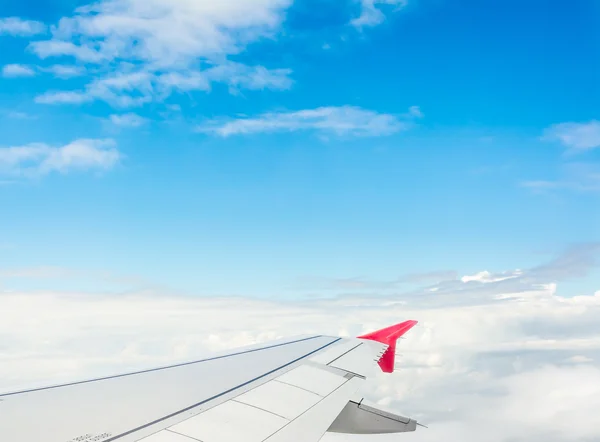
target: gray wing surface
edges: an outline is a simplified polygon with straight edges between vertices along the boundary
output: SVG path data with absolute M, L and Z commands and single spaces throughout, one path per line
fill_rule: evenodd
M 388 413 L 377 413 L 353 399 L 362 383 L 374 371 L 375 362 L 388 347 L 378 342 L 322 336 L 310 336 L 252 348 L 191 362 L 105 378 L 10 393 L 0 394 L 0 440 L 10 442 L 193 442 L 263 442 L 318 441 L 326 431 L 367 433 L 413 431 L 417 422 Z M 383 427 L 375 421 L 386 420 Z

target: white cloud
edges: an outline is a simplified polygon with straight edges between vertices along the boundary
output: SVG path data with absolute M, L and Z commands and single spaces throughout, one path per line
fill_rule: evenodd
M 56 64 L 42 69 L 46 72 L 50 73 L 59 78 L 66 79 L 78 76 L 84 75 L 86 71 L 84 67 L 80 66 L 72 65 L 66 65 Z
M 524 273 L 519 270 L 515 270 L 509 274 L 493 274 L 488 271 L 482 271 L 477 273 L 473 275 L 466 275 L 461 278 L 461 281 L 466 283 L 472 281 L 484 283 L 503 281 L 504 280 L 518 277 Z
M 358 28 L 380 25 L 385 19 L 385 15 L 380 8 L 383 6 L 393 6 L 395 10 L 401 9 L 408 4 L 408 0 L 360 0 L 361 6 L 361 11 L 360 16 L 352 20 L 351 24 Z
M 36 103 L 45 104 L 79 104 L 89 102 L 92 98 L 84 93 L 73 91 L 50 91 L 36 97 L 35 100 Z
M 164 91 L 168 91 L 169 92 L 173 90 L 182 91 L 202 90 L 206 91 L 210 90 L 211 84 L 205 73 L 201 72 L 191 72 L 187 73 L 173 72 L 167 72 L 156 77 L 156 81 Z
M 227 62 L 201 71 L 167 71 L 162 73 L 152 72 L 148 70 L 133 70 L 127 66 L 95 79 L 86 86 L 85 90 L 77 91 L 50 91 L 36 97 L 36 102 L 47 104 L 79 104 L 96 100 L 102 100 L 116 107 L 122 108 L 140 106 L 154 100 L 163 100 L 174 92 L 185 92 L 197 90 L 209 91 L 213 82 L 228 83 L 232 92 L 242 89 L 258 90 L 263 89 L 287 89 L 293 84 L 289 76 L 292 71 L 285 69 L 269 70 L 261 66 L 249 66 L 238 63 Z
M 115 148 L 113 140 L 85 139 L 79 139 L 63 146 L 55 147 L 42 143 L 34 143 L 22 146 L 0 148 L 0 173 L 28 177 L 42 176 L 52 172 L 66 173 L 76 170 L 108 170 L 115 166 L 123 155 Z
M 545 129 L 543 139 L 550 141 L 558 141 L 568 148 L 572 151 L 584 151 L 600 147 L 600 121 L 594 120 L 584 123 L 580 123 L 570 122 L 557 124 Z
M 32 36 L 46 32 L 46 25 L 38 21 L 26 20 L 16 17 L 7 17 L 3 18 L 0 18 L 0 35 L 25 36 Z
M 358 136 L 383 136 L 409 129 L 412 124 L 410 119 L 401 119 L 391 114 L 380 113 L 352 106 L 341 106 L 339 107 L 324 107 L 295 111 L 266 113 L 254 118 L 241 118 L 230 120 L 212 120 L 198 127 L 198 131 L 214 134 L 225 137 L 233 135 L 272 132 L 287 132 L 303 130 L 314 130 L 326 134 Z
M 2 71 L 2 76 L 7 78 L 26 77 L 31 77 L 36 75 L 35 70 L 28 66 L 20 64 L 8 64 L 3 66 Z
M 290 76 L 292 72 L 290 69 L 267 69 L 262 66 L 249 66 L 238 63 L 232 63 L 230 62 L 213 68 L 208 71 L 208 76 L 215 81 L 220 81 L 229 84 L 232 89 L 245 89 L 256 90 L 271 89 L 282 90 L 289 89 L 292 84 Z
M 78 62 L 93 64 L 98 71 L 97 77 L 82 90 L 76 91 L 77 97 L 60 92 L 50 92 L 37 98 L 39 103 L 80 103 L 101 99 L 115 106 L 126 107 L 140 105 L 153 100 L 161 100 L 175 91 L 209 90 L 211 82 L 221 82 L 229 85 L 233 93 L 239 89 L 287 89 L 291 83 L 288 69 L 269 69 L 259 65 L 250 66 L 230 61 L 228 57 L 243 52 L 247 44 L 275 34 L 284 18 L 284 12 L 292 0 L 226 0 L 217 2 L 206 0 L 103 0 L 77 9 L 72 17 L 63 17 L 59 22 L 50 40 L 32 42 L 29 49 L 41 58 L 60 57 L 74 57 Z M 114 80 L 126 77 L 145 77 L 145 84 L 128 84 Z
M 70 56 L 82 62 L 98 63 L 105 60 L 105 56 L 94 48 L 87 46 L 80 46 L 68 41 L 57 40 L 33 41 L 29 46 L 30 50 L 34 52 L 39 57 L 43 59 L 51 57 L 59 57 Z
M 144 125 L 147 121 L 147 119 L 140 116 L 134 113 L 128 113 L 124 114 L 114 114 L 110 115 L 109 120 L 115 125 L 125 127 L 138 127 Z

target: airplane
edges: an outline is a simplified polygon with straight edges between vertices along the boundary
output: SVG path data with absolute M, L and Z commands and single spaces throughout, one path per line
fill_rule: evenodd
M 415 431 L 418 424 L 415 420 L 381 410 L 365 401 L 357 394 L 362 384 L 375 373 L 377 363 L 384 373 L 394 372 L 396 341 L 418 323 L 410 320 L 355 338 L 344 338 L 319 335 L 302 336 L 239 349 L 204 359 L 130 373 L 58 385 L 0 394 L 0 442 L 11 442 L 314 442 L 319 441 L 326 432 L 357 434 L 397 433 Z

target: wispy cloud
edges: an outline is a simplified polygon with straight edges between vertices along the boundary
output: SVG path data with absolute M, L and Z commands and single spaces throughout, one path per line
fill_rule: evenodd
M 26 77 L 36 76 L 36 71 L 30 67 L 25 65 L 19 64 L 9 64 L 3 66 L 2 71 L 2 76 L 7 78 Z
M 570 122 L 557 124 L 549 127 L 544 132 L 543 139 L 549 141 L 558 141 L 572 152 L 580 152 L 600 147 L 600 121 L 593 120 L 583 123 Z
M 552 179 L 530 179 L 521 181 L 519 185 L 537 194 L 553 194 L 560 191 L 591 192 L 600 192 L 600 165 L 596 162 L 581 162 L 572 161 L 574 155 L 600 148 L 600 121 L 592 120 L 587 122 L 568 122 L 553 125 L 545 129 L 541 138 L 543 141 L 560 143 L 566 150 L 565 159 L 570 160 L 562 163 L 557 171 L 556 177 Z
M 361 8 L 360 16 L 351 21 L 352 25 L 358 28 L 375 26 L 382 23 L 386 17 L 382 9 L 386 7 L 393 7 L 394 10 L 398 10 L 404 7 L 408 4 L 408 0 L 360 0 Z
M 521 186 L 531 190 L 532 192 L 540 194 L 557 191 L 596 192 L 600 192 L 600 164 L 590 163 L 572 162 L 562 166 L 560 178 L 553 180 L 527 180 L 522 182 Z
M 383 136 L 388 135 L 409 129 L 412 125 L 415 112 L 418 108 L 411 108 L 410 117 L 400 117 L 395 115 L 382 113 L 353 106 L 342 106 L 338 107 L 324 107 L 295 111 L 265 113 L 255 118 L 241 118 L 229 120 L 217 119 L 201 125 L 196 129 L 201 132 L 212 133 L 224 137 L 233 135 L 263 133 L 286 132 L 305 130 L 311 130 L 326 134 L 357 136 Z
M 46 175 L 52 172 L 66 173 L 78 170 L 108 170 L 114 167 L 121 159 L 122 155 L 115 146 L 114 140 L 106 139 L 80 139 L 62 146 L 55 147 L 42 143 L 34 143 L 22 146 L 0 148 L 0 174 L 28 177 L 37 177 Z
M 26 20 L 16 17 L 8 17 L 4 18 L 0 18 L 0 35 L 25 36 L 32 36 L 38 34 L 45 33 L 47 28 L 45 24 L 38 21 Z
M 80 104 L 91 101 L 93 99 L 84 93 L 72 91 L 50 91 L 36 97 L 35 100 L 36 103 L 45 104 Z
M 300 278 L 294 288 L 302 290 L 324 290 L 328 291 L 337 290 L 356 292 L 369 292 L 388 293 L 392 291 L 396 292 L 403 287 L 410 285 L 416 285 L 420 286 L 433 284 L 446 281 L 453 281 L 457 279 L 458 275 L 457 271 L 447 270 L 434 271 L 406 274 L 394 279 L 386 280 L 376 280 L 358 276 L 341 278 L 321 277 L 306 277 Z
M 29 120 L 37 118 L 33 115 L 29 114 L 25 112 L 17 111 L 10 111 L 5 114 L 10 118 L 24 120 Z
M 588 242 L 586 243 L 574 244 L 564 250 L 559 254 L 548 262 L 537 266 L 531 269 L 528 276 L 533 276 L 539 280 L 547 280 L 558 281 L 586 276 L 593 271 L 597 270 L 600 264 L 600 242 Z
M 147 119 L 142 117 L 137 114 L 133 113 L 128 113 L 124 114 L 112 114 L 109 118 L 112 123 L 117 126 L 126 127 L 139 127 L 147 123 Z
M 390 280 L 377 280 L 360 277 L 336 278 L 315 277 L 299 279 L 296 289 L 322 292 L 326 295 L 331 295 L 331 290 L 359 296 L 369 294 L 372 299 L 377 299 L 382 302 L 390 297 L 397 298 L 397 302 L 410 302 L 414 304 L 430 305 L 440 303 L 456 305 L 466 303 L 472 305 L 511 296 L 517 298 L 528 292 L 548 284 L 554 284 L 587 276 L 600 269 L 600 242 L 588 242 L 573 245 L 560 251 L 546 263 L 526 269 L 516 269 L 505 271 L 483 271 L 458 277 L 457 271 L 445 270 L 409 274 Z
M 86 69 L 82 66 L 70 65 L 66 65 L 56 64 L 48 67 L 42 68 L 43 71 L 52 74 L 57 78 L 66 79 L 83 75 L 86 73 Z
M 185 72 L 169 71 L 160 73 L 144 70 L 122 71 L 118 69 L 112 73 L 108 73 L 95 79 L 87 85 L 84 90 L 74 91 L 49 91 L 37 97 L 36 102 L 46 104 L 80 104 L 97 100 L 104 101 L 118 108 L 138 107 L 156 100 L 163 100 L 174 92 L 205 91 L 210 91 L 212 83 L 219 82 L 228 84 L 232 92 L 236 92 L 241 89 L 258 90 L 265 89 L 288 89 L 293 82 L 290 78 L 291 70 L 283 69 L 269 70 L 261 66 L 249 66 L 238 63 L 227 62 L 201 71 L 190 70 Z

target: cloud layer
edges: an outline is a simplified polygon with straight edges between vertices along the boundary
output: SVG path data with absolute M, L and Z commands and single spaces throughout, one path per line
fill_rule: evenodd
M 531 269 L 469 275 L 436 284 L 438 294 L 427 290 L 383 296 L 358 293 L 323 299 L 286 302 L 254 299 L 170 296 L 165 293 L 127 293 L 116 295 L 44 292 L 0 292 L 0 389 L 111 373 L 197 357 L 202 354 L 297 334 L 312 333 L 352 336 L 412 317 L 421 321 L 398 346 L 398 373 L 388 376 L 382 374 L 367 386 L 365 396 L 381 405 L 415 417 L 430 426 L 409 437 L 418 442 L 449 440 L 504 442 L 589 442 L 600 437 L 595 420 L 600 404 L 600 331 L 596 323 L 600 313 L 600 292 L 567 297 L 557 295 L 555 281 L 587 273 L 595 269 L 596 245 L 582 245 L 569 250 L 550 262 Z M 373 437 L 327 435 L 325 441 L 371 441 Z M 397 436 L 380 436 L 381 442 L 396 440 Z

